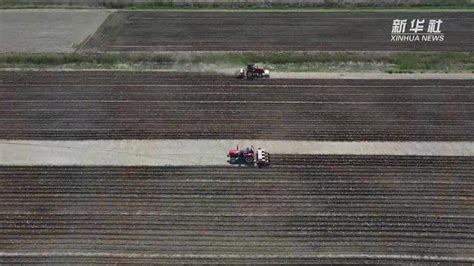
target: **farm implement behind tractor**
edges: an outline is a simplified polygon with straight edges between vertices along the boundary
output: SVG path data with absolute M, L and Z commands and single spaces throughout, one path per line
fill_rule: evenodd
M 227 157 L 229 157 L 228 162 L 232 165 L 239 165 L 253 166 L 257 165 L 259 168 L 266 167 L 270 166 L 270 154 L 264 150 L 259 147 L 256 151 L 253 146 L 245 148 L 246 149 L 239 150 L 238 145 L 236 149 L 229 150 Z
M 265 70 L 264 68 L 259 66 L 255 64 L 249 64 L 246 69 L 242 68 L 240 70 L 237 78 L 251 80 L 259 78 L 269 78 L 270 76 L 269 70 Z

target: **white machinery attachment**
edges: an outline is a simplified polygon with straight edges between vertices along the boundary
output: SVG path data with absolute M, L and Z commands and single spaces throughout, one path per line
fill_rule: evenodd
M 270 165 L 270 154 L 268 153 L 264 150 L 260 148 L 257 149 L 256 160 L 257 165 L 260 169 L 262 167 L 266 167 Z
M 264 72 L 264 76 L 265 78 L 269 78 L 270 77 L 270 73 L 269 70 L 265 70 Z

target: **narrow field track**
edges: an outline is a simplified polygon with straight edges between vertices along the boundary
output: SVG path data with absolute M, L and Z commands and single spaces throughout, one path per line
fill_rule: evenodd
M 472 36 L 473 12 L 432 12 L 428 13 L 400 12 L 294 12 L 168 12 L 139 12 L 119 12 L 112 14 L 108 18 L 81 50 L 86 51 L 118 51 L 122 52 L 149 51 L 458 51 L 473 52 L 472 39 L 465 36 Z M 391 41 L 393 19 L 407 19 L 406 33 L 414 33 L 409 31 L 411 19 L 425 19 L 424 33 L 426 33 L 429 19 L 443 20 L 440 29 L 444 34 L 444 41 L 407 41 L 403 42 Z
M 272 168 L 265 169 L 241 167 L 41 167 L 34 166 L 12 167 L 0 166 L 0 263 L 28 262 L 43 263 L 153 262 L 252 263 L 262 262 L 301 263 L 331 263 L 474 262 L 474 184 L 473 180 L 474 162 L 472 157 L 368 156 L 320 156 L 274 155 Z
M 205 74 L 156 73 L 123 73 L 107 72 L 0 72 L 0 139 L 78 140 L 89 139 L 272 139 L 307 140 L 451 141 L 470 141 L 474 139 L 474 82 L 470 80 L 296 80 L 273 79 L 251 82 Z

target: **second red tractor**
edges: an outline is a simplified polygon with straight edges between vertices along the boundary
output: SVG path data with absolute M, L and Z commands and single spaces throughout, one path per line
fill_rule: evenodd
M 249 64 L 246 69 L 242 68 L 239 72 L 238 77 L 242 79 L 253 80 L 253 79 L 262 78 L 269 78 L 270 76 L 269 70 L 267 70 L 255 64 Z

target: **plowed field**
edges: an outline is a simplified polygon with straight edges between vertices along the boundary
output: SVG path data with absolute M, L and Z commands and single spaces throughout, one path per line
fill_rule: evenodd
M 474 17 L 472 12 L 417 13 L 411 12 L 373 12 L 367 13 L 359 12 L 206 12 L 120 12 L 112 14 L 82 49 L 86 51 L 279 51 L 460 51 L 473 52 L 472 42 Z M 427 30 L 430 19 L 443 21 L 439 29 L 444 35 L 444 41 L 391 41 L 393 19 L 407 19 L 405 33 L 414 34 L 410 29 L 412 19 L 424 19 L 424 27 L 423 34 L 428 34 Z
M 359 262 L 377 263 L 474 261 L 474 185 L 473 180 L 474 162 L 472 157 L 355 156 L 308 156 L 274 155 L 274 165 L 268 169 L 222 167 L 0 167 L 0 262 L 86 263 L 109 262 L 154 262 L 175 263 L 180 262 L 225 263 L 286 262 L 303 263 L 324 262 L 328 263 Z
M 85 72 L 0 72 L 0 139 L 40 139 L 63 140 L 94 139 L 261 139 L 318 140 L 431 140 L 441 141 L 474 139 L 474 81 L 470 80 L 296 80 L 274 79 L 251 82 L 221 76 L 171 73 Z

